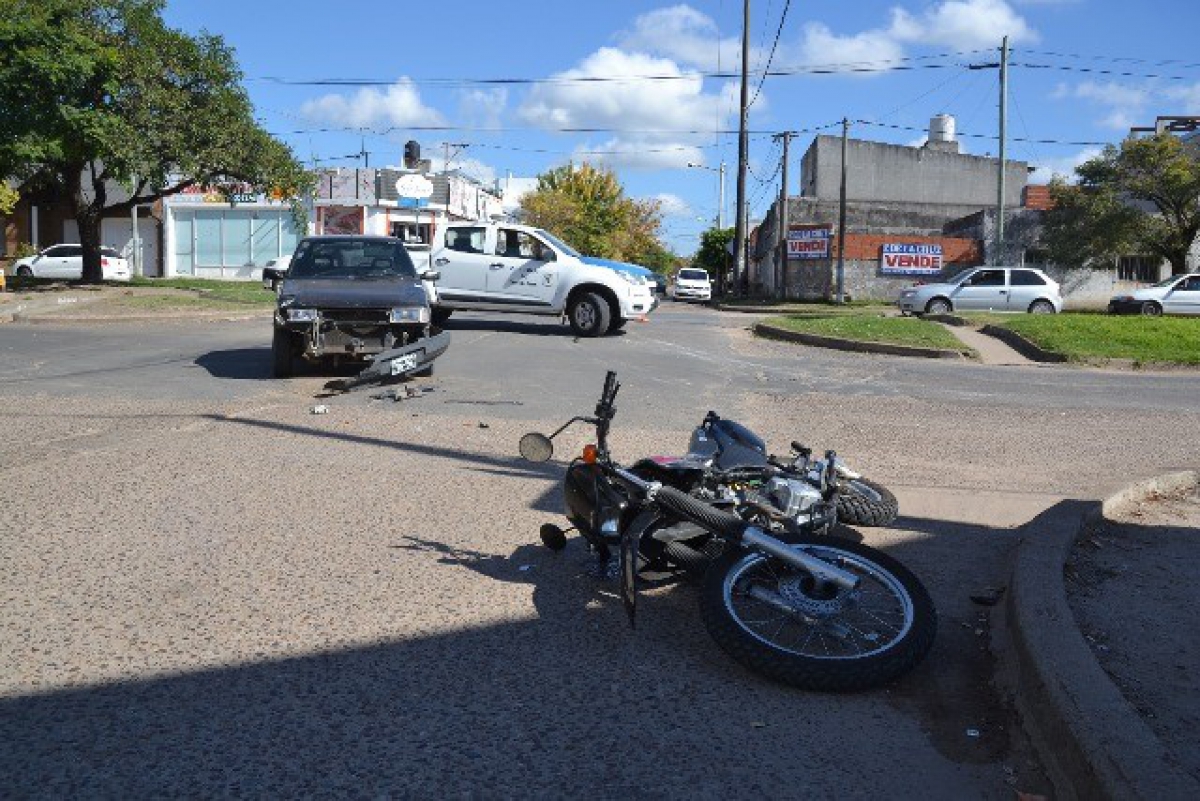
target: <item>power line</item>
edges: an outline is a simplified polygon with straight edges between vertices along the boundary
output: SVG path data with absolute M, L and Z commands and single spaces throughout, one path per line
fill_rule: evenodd
M 772 63 L 790 7 L 791 0 L 786 0 L 783 10 L 782 10 L 779 23 L 766 65 L 754 94 L 748 105 L 752 107 L 757 99 L 764 84 Z
M 1124 62 L 1146 64 L 1153 66 L 1176 66 L 1187 69 L 1200 68 L 1200 62 L 1185 62 L 1180 59 L 1171 59 L 1155 60 L 1136 57 L 1070 53 L 1064 52 L 1048 51 L 1020 48 L 1013 51 L 1024 53 L 1061 58 L 1071 58 L 1081 60 L 1103 61 L 1113 63 Z
M 1009 137 L 1010 141 L 1035 144 L 1074 146 L 1104 146 L 1112 143 L 1097 141 L 1078 141 L 1020 137 Z M 855 124 L 905 131 L 927 132 L 926 128 L 878 122 L 869 120 L 854 120 Z M 998 140 L 999 136 L 992 134 L 975 134 L 962 131 L 957 131 L 958 136 L 981 139 Z
M 1141 73 L 1118 70 L 1074 66 L 1059 64 L 1048 64 L 1024 62 L 1010 62 L 1009 66 L 1053 71 L 1074 72 L 1119 77 L 1180 81 L 1189 81 L 1196 80 L 1196 76 L 1167 75 L 1156 73 Z

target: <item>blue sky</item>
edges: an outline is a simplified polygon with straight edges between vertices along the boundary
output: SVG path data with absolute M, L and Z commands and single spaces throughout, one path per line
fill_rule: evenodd
M 325 4 L 276 0 L 170 0 L 165 17 L 176 28 L 220 34 L 236 49 L 257 115 L 303 159 L 350 166 L 364 143 L 372 166 L 400 163 L 403 141 L 417 139 L 439 167 L 444 143 L 469 143 L 450 162 L 484 180 L 530 176 L 567 161 L 603 161 L 616 170 L 631 195 L 663 201 L 665 242 L 687 255 L 716 215 L 718 175 L 685 165 L 729 163 L 726 218 L 732 221 L 737 143 L 737 121 L 737 81 L 714 74 L 738 69 L 742 3 L 730 0 L 681 4 L 611 0 L 602 3 L 544 2 L 371 3 L 348 0 Z M 1193 0 L 916 0 L 792 1 L 770 67 L 796 74 L 768 76 L 751 111 L 751 215 L 761 215 L 777 193 L 779 149 L 770 132 L 826 127 L 832 134 L 842 116 L 899 127 L 855 125 L 851 136 L 900 143 L 920 142 L 932 114 L 953 113 L 962 133 L 994 136 L 997 124 L 997 72 L 966 67 L 996 60 L 1000 38 L 1007 33 L 1014 51 L 1010 76 L 1010 137 L 1055 140 L 1055 144 L 1010 142 L 1008 156 L 1040 166 L 1036 179 L 1065 171 L 1136 124 L 1149 124 L 1157 114 L 1200 114 L 1200 2 Z M 764 69 L 787 0 L 753 0 L 751 27 L 751 70 Z M 798 192 L 799 158 L 813 136 L 804 132 L 793 141 L 792 192 Z M 967 152 L 996 153 L 994 139 L 963 136 Z M 280 81 L 356 80 L 378 83 L 371 86 L 289 84 Z M 813 65 L 830 66 L 841 74 L 812 74 Z

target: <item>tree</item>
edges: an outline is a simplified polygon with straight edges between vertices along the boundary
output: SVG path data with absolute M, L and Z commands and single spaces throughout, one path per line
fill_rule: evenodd
M 0 215 L 5 215 L 10 214 L 14 210 L 19 199 L 19 193 L 5 182 L 0 181 Z
M 523 217 L 531 224 L 541 227 L 562 238 L 584 254 L 641 264 L 662 264 L 665 250 L 657 238 L 662 223 L 660 205 L 657 201 L 641 201 L 628 198 L 614 172 L 584 163 L 579 166 L 568 164 L 539 175 L 537 188 L 523 197 L 521 204 Z
M 294 198 L 309 182 L 290 150 L 257 125 L 232 51 L 220 37 L 205 33 L 195 37 L 167 27 L 162 19 L 163 0 L 0 0 L 0 180 L 13 177 L 25 187 L 55 189 L 63 193 L 79 226 L 86 282 L 100 281 L 100 226 L 104 213 L 120 213 L 199 184 L 229 189 L 238 183 Z M 126 187 L 130 196 L 118 201 L 109 199 L 110 181 Z
M 1073 267 L 1108 261 L 1123 253 L 1155 254 L 1169 261 L 1175 274 L 1187 272 L 1186 258 L 1200 231 L 1200 152 L 1169 133 L 1148 138 L 1126 140 L 1119 148 L 1109 145 L 1101 155 L 1077 167 L 1078 184 L 1072 185 L 1057 179 L 1050 185 L 1055 206 L 1047 215 L 1043 239 L 1051 260 Z
M 711 276 L 715 276 L 718 291 L 723 291 L 725 286 L 724 282 L 731 256 L 728 249 L 735 236 L 735 228 L 721 228 L 713 227 L 703 232 L 701 236 L 701 245 L 692 261 L 693 266 L 706 270 Z

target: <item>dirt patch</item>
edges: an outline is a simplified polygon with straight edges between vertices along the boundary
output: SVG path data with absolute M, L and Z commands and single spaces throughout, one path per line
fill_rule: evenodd
M 1098 661 L 1163 744 L 1171 759 L 1192 777 L 1200 780 L 1200 751 L 1194 747 L 1196 729 L 1200 724 L 1200 638 L 1196 637 L 1195 615 L 1200 603 L 1200 488 L 1195 487 L 1177 493 L 1157 496 L 1129 507 L 1118 518 L 1095 525 L 1080 537 L 1065 569 L 1068 599 L 1083 632 Z

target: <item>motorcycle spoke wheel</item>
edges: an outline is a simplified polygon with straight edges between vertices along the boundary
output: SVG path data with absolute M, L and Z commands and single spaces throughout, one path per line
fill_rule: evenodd
M 747 633 L 773 648 L 811 658 L 826 659 L 860 658 L 884 651 L 902 639 L 912 626 L 914 613 L 912 599 L 902 585 L 890 574 L 860 557 L 829 548 L 818 551 L 808 547 L 809 552 L 856 574 L 861 579 L 860 587 L 853 591 L 821 589 L 806 574 L 761 554 L 748 554 L 726 578 L 724 596 L 729 614 Z

